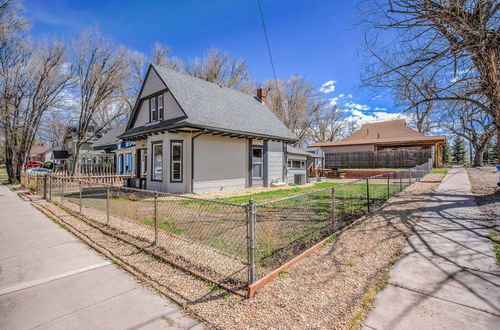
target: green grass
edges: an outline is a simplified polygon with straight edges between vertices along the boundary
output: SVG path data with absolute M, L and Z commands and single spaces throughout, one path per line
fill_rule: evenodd
M 246 204 L 250 198 L 253 198 L 254 202 L 257 203 L 283 198 L 316 190 L 331 187 L 335 185 L 339 185 L 339 183 L 331 183 L 326 182 L 322 183 L 318 183 L 313 186 L 305 187 L 298 187 L 290 189 L 283 189 L 267 191 L 246 195 L 223 198 L 218 198 L 217 200 L 231 203 L 242 204 Z M 336 188 L 335 196 L 340 197 L 347 195 L 366 195 L 366 183 L 353 183 Z M 374 198 L 387 196 L 387 184 L 369 184 L 370 196 Z M 330 191 L 328 190 L 317 194 L 316 198 L 319 199 L 325 198 L 330 196 Z M 399 189 L 399 184 L 390 184 L 390 188 L 391 194 L 395 191 Z
M 447 174 L 450 168 L 446 167 L 442 167 L 444 168 L 435 168 L 431 170 L 431 173 L 438 174 Z
M 500 265 L 500 232 L 493 229 L 489 229 L 490 238 L 492 239 L 493 245 L 493 250 L 495 254 L 497 264 Z
M 181 229 L 177 227 L 175 223 L 171 222 L 167 222 L 161 221 L 158 224 L 158 228 L 162 230 L 164 230 L 176 235 L 181 236 L 182 236 L 183 233 Z M 145 224 L 153 227 L 154 225 L 154 219 L 152 218 L 144 218 L 142 222 Z

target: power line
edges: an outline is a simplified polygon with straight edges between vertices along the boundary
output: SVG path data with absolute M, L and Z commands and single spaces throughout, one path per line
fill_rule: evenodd
M 282 101 L 279 88 L 278 86 L 276 72 L 272 55 L 269 40 L 265 23 L 265 21 L 261 4 L 260 0 L 257 0 L 259 8 L 261 19 L 262 24 L 265 38 L 269 57 L 272 69 L 274 79 L 276 88 L 281 106 L 282 106 Z

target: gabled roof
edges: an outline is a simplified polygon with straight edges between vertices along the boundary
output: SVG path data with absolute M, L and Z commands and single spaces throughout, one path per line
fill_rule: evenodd
M 171 120 L 163 126 L 159 123 L 156 128 L 167 128 L 175 123 L 176 127 L 184 126 L 202 128 L 239 133 L 256 136 L 271 137 L 288 141 L 293 141 L 297 139 L 280 120 L 264 105 L 255 97 L 242 92 L 200 79 L 187 74 L 178 72 L 161 66 L 151 65 L 149 70 L 155 70 L 187 117 L 180 117 L 175 121 Z M 132 130 L 127 130 L 122 136 L 129 137 Z M 133 125 L 129 122 L 128 129 Z M 134 112 L 139 110 L 137 105 Z M 133 119 L 135 114 L 131 114 Z
M 52 151 L 53 155 L 53 158 L 56 159 L 66 159 L 72 156 L 66 151 L 68 150 L 54 150 Z
M 287 153 L 290 154 L 301 155 L 310 157 L 312 154 L 303 149 L 302 149 L 287 145 Z
M 366 124 L 362 125 L 360 129 L 351 135 L 337 142 L 319 142 L 311 145 L 310 147 L 346 146 L 367 144 L 374 145 L 387 145 L 419 143 L 437 143 L 444 144 L 446 137 L 444 136 L 427 136 L 407 126 L 405 119 L 401 120 L 397 120 Z
M 107 146 L 113 145 L 119 142 L 120 138 L 119 137 L 125 130 L 126 126 L 118 126 L 118 127 L 110 129 L 98 139 L 93 142 L 92 145 L 93 148 Z

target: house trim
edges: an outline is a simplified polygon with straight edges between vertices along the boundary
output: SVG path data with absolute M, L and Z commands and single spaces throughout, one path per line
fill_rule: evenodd
M 150 180 L 154 182 L 163 182 L 164 172 L 163 174 L 163 169 L 164 165 L 163 158 L 164 157 L 163 152 L 164 147 L 163 146 L 163 140 L 154 140 L 156 141 L 151 141 L 151 155 L 150 160 L 151 164 L 150 169 L 151 169 Z M 156 145 L 157 144 L 161 144 L 162 146 L 162 180 L 154 179 L 153 173 L 154 175 L 154 145 Z
M 169 178 L 170 183 L 183 183 L 184 173 L 184 141 L 182 140 L 170 140 L 169 165 L 170 169 Z M 181 162 L 181 176 L 180 180 L 174 180 L 172 179 L 173 175 L 173 168 L 172 151 L 172 147 L 174 143 L 180 143 L 181 145 L 181 156 L 180 154 Z

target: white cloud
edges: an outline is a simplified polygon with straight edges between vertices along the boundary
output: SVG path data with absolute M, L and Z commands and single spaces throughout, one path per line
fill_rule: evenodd
M 326 82 L 321 86 L 320 91 L 321 92 L 325 93 L 330 93 L 334 91 L 335 91 L 335 86 L 334 84 L 338 81 L 331 80 Z
M 391 113 L 383 111 L 377 111 L 371 112 L 367 114 L 363 113 L 362 111 L 353 109 L 354 110 L 350 110 L 350 114 L 346 120 L 353 120 L 358 121 L 359 124 L 363 124 L 381 121 L 388 121 L 398 119 L 402 119 L 406 117 L 400 113 Z
M 330 105 L 333 106 L 337 105 L 338 103 L 339 97 L 334 97 L 330 99 Z
M 373 109 L 377 111 L 383 111 L 388 109 L 383 107 L 378 107 L 378 106 Z
M 370 107 L 367 105 L 360 104 L 358 103 L 350 102 L 346 102 L 345 105 L 347 108 L 355 110 L 370 110 Z

